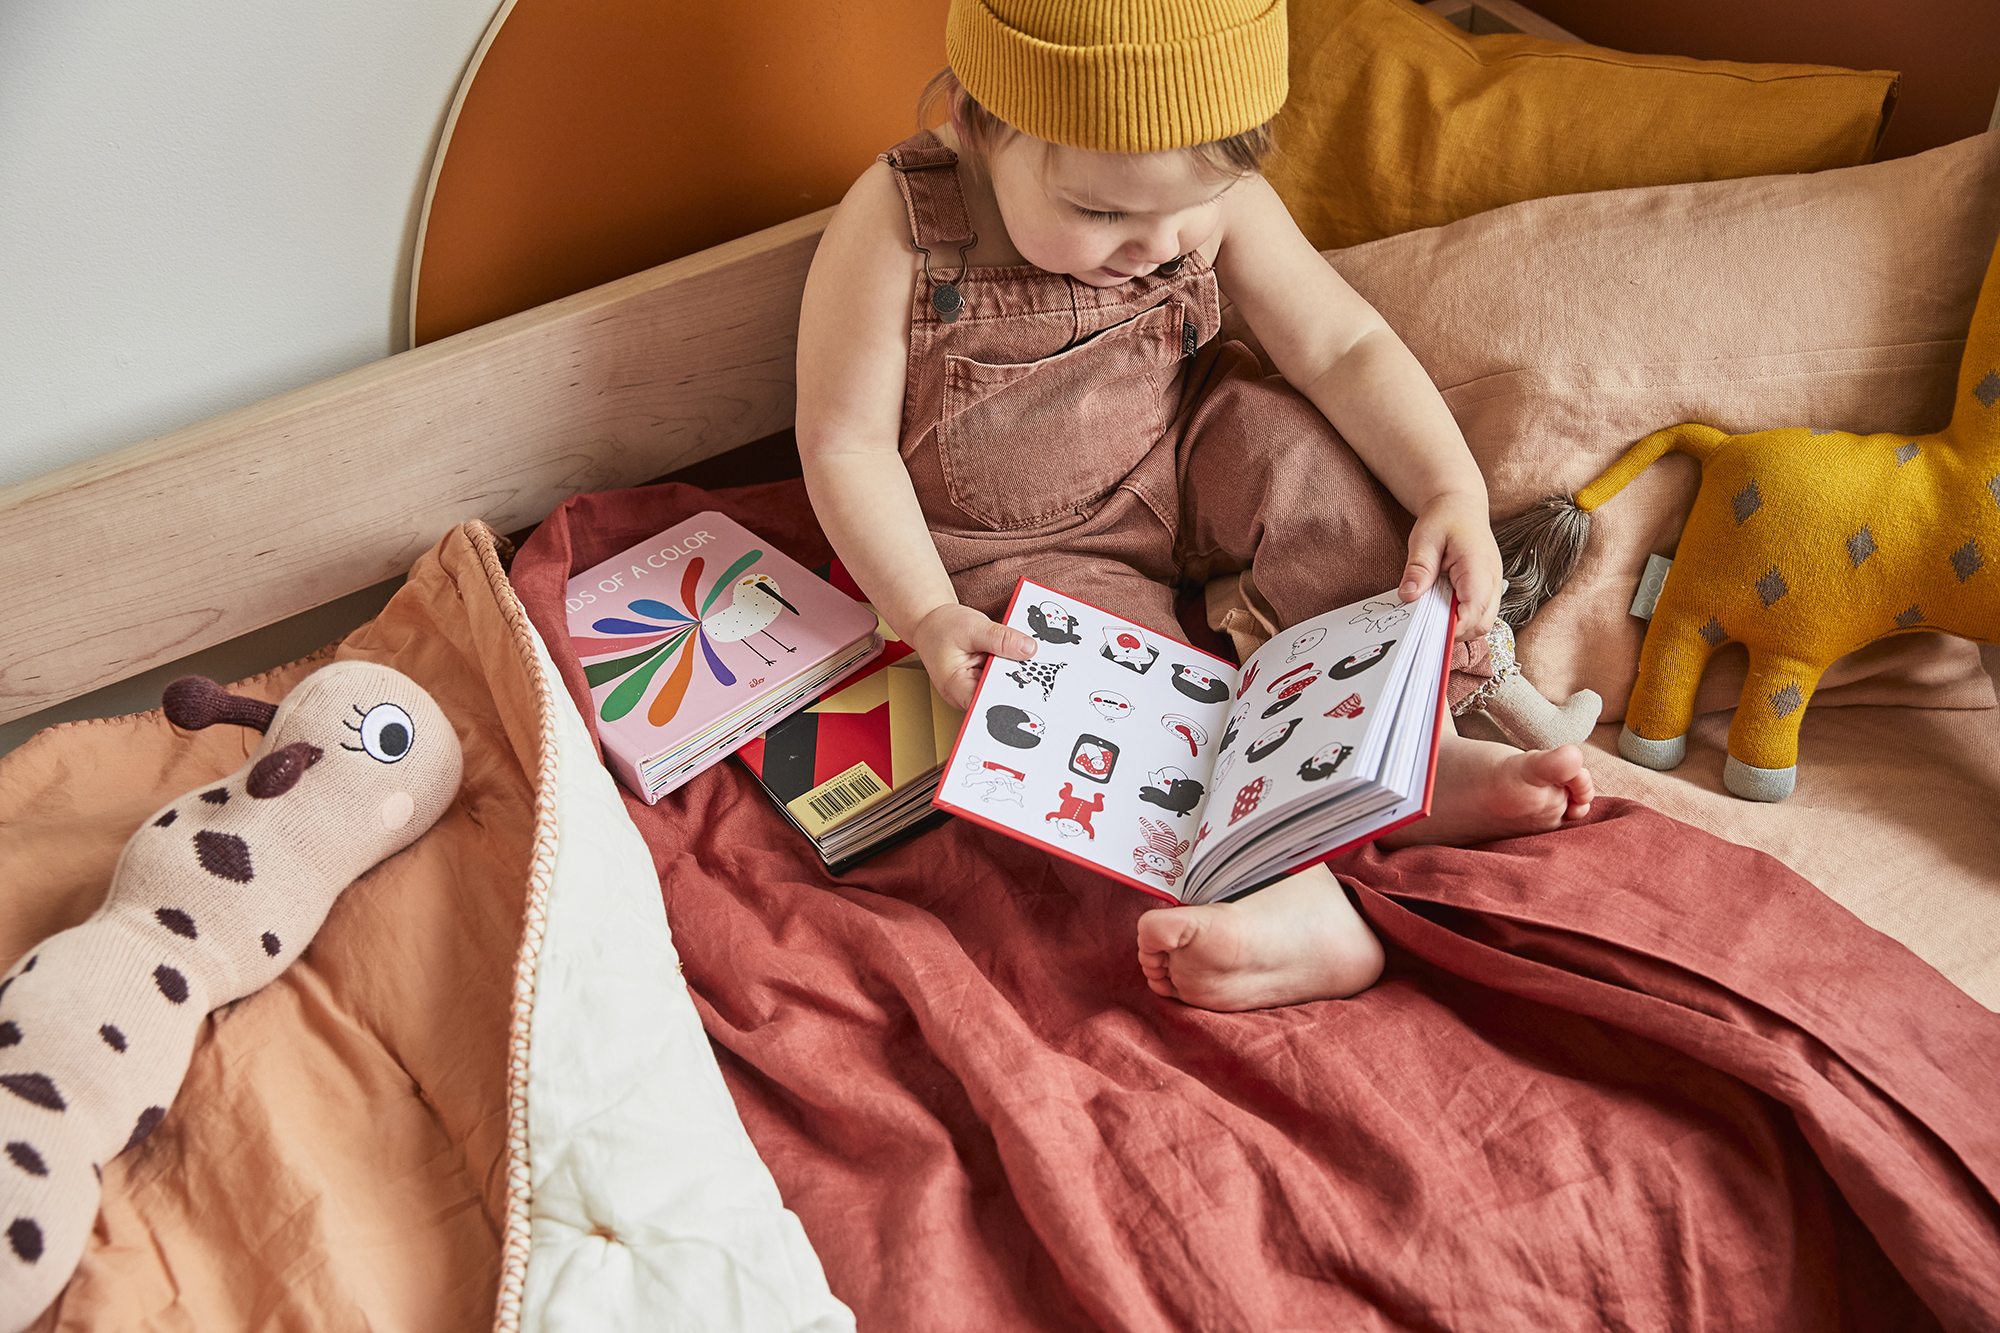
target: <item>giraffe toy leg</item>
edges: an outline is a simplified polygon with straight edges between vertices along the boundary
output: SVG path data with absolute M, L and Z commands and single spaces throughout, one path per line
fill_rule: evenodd
M 1727 639 L 1713 621 L 1671 611 L 1663 597 L 1642 647 L 1640 671 L 1627 710 L 1626 722 L 1619 739 L 1619 753 L 1630 762 L 1660 771 L 1677 767 L 1685 757 L 1687 733 L 1691 724 L 1696 692 L 1710 656 Z
M 1796 783 L 1799 728 L 1823 668 L 1770 650 L 1751 648 L 1749 672 L 1730 731 L 1724 782 L 1731 793 L 1748 800 L 1779 801 L 1790 795 Z

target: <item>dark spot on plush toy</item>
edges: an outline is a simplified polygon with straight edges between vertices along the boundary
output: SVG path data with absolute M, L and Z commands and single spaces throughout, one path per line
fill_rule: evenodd
M 276 957 L 282 948 L 281 940 L 272 932 L 263 932 L 261 939 L 262 946 L 268 956 Z
M 227 788 L 216 788 L 202 793 L 200 799 L 207 803 L 218 805 L 224 804 L 229 800 L 230 794 Z
M 38 1260 L 43 1250 L 42 1234 L 39 1227 L 32 1219 L 21 1217 L 13 1220 L 7 1229 L 9 1243 L 16 1255 L 25 1262 L 32 1264 Z
M 117 1052 L 122 1053 L 127 1049 L 127 1041 L 120 1029 L 113 1025 L 108 1024 L 100 1026 L 98 1032 L 104 1042 Z
M 1978 382 L 1972 392 L 1986 408 L 1992 408 L 1996 402 L 2000 402 L 2000 372 L 1990 371 Z
M 7 990 L 11 985 L 14 979 L 10 977 L 0 981 L 0 999 L 4 999 Z
M 1762 507 L 1761 492 L 1753 479 L 1747 486 L 1732 498 L 1732 508 L 1738 525 L 1743 524 Z
M 38 954 L 30 956 L 26 964 L 21 969 L 21 974 L 25 975 L 33 970 L 38 960 Z
M 45 1073 L 0 1075 L 0 1086 L 31 1103 L 58 1112 L 66 1110 L 66 1104 L 52 1080 Z
M 156 984 L 163 995 L 176 1005 L 182 1003 L 188 998 L 189 988 L 184 976 L 175 969 L 163 964 L 155 969 L 153 974 Z
M 0 1048 L 10 1047 L 17 1044 L 21 1041 L 21 1032 L 17 1025 L 12 1020 L 0 1022 Z
M 213 875 L 235 882 L 247 884 L 254 876 L 249 847 L 239 835 L 204 830 L 194 835 L 194 842 L 200 864 Z
M 42 1177 L 48 1175 L 48 1168 L 38 1152 L 28 1143 L 20 1141 L 6 1143 L 5 1152 L 9 1159 L 20 1169 L 33 1176 Z
M 171 908 L 160 908 L 155 911 L 156 919 L 171 932 L 188 939 L 197 939 L 197 931 L 191 916 L 182 910 Z
M 170 808 L 153 823 L 155 827 L 166 828 L 177 820 L 177 810 Z
M 323 757 L 323 751 L 318 747 L 300 740 L 266 755 L 254 765 L 246 782 L 246 792 L 254 799 L 271 799 L 284 794 L 294 787 L 306 771 Z
M 121 1151 L 128 1151 L 143 1141 L 155 1130 L 166 1114 L 166 1108 L 158 1106 L 149 1106 L 140 1113 L 131 1136 Z

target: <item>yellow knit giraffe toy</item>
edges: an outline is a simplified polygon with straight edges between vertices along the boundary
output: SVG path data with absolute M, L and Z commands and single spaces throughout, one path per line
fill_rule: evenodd
M 1872 434 L 1792 427 L 1732 437 L 1702 424 L 1682 424 L 1647 436 L 1571 500 L 1558 496 L 1500 528 L 1512 584 L 1530 589 L 1522 602 L 1502 610 L 1518 625 L 1566 579 L 1587 533 L 1588 515 L 1669 450 L 1688 454 L 1702 463 L 1702 482 L 1648 630 L 1619 748 L 1627 760 L 1655 769 L 1672 769 L 1683 760 L 1697 687 L 1710 656 L 1727 641 L 1742 642 L 1749 651 L 1749 672 L 1729 734 L 1725 784 L 1738 797 L 1775 802 L 1794 790 L 1801 716 L 1823 672 L 1835 659 L 1889 635 L 1938 629 L 1984 643 L 2000 642 L 2000 250 L 1995 250 L 1978 297 L 1947 428 L 1930 435 Z

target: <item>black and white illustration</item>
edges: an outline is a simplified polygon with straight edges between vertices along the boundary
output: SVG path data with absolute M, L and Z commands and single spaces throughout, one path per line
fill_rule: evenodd
M 1057 676 L 1067 664 L 1059 662 L 1045 662 L 1032 660 L 1016 664 L 1014 668 L 1005 673 L 1007 678 L 1023 689 L 1039 689 L 1042 698 L 1045 702 L 1054 690 Z
M 1298 776 L 1302 781 L 1313 782 L 1321 781 L 1334 775 L 1353 752 L 1352 745 L 1335 742 L 1323 746 L 1303 761 L 1298 771 Z
M 1191 758 L 1199 756 L 1202 747 L 1208 743 L 1208 733 L 1196 719 L 1176 713 L 1162 715 L 1161 725 L 1167 732 L 1185 744 Z
M 1280 748 L 1288 741 L 1303 719 L 1294 717 L 1285 722 L 1267 729 L 1245 751 L 1246 762 L 1258 763 Z
M 1147 774 L 1147 784 L 1139 789 L 1139 799 L 1168 811 L 1178 817 L 1189 815 L 1199 807 L 1206 790 L 1203 784 L 1178 767 L 1168 766 Z
M 1377 635 L 1390 633 L 1408 622 L 1413 614 L 1414 604 L 1403 603 L 1393 598 L 1370 599 L 1357 608 L 1347 623 L 1356 626 L 1366 626 L 1368 634 Z
M 1135 625 L 1106 626 L 1103 631 L 1104 644 L 1101 650 L 1101 657 L 1139 675 L 1146 674 L 1159 656 L 1159 649 L 1149 643 L 1144 632 Z
M 1089 781 L 1100 784 L 1109 784 L 1117 765 L 1120 748 L 1117 744 L 1100 737 L 1086 733 L 1079 736 L 1073 745 L 1068 762 L 1070 772 Z
M 1130 716 L 1134 710 L 1134 705 L 1127 695 L 1115 691 L 1100 689 L 1092 692 L 1089 697 L 1089 704 L 1106 722 L 1119 722 Z
M 1242 703 L 1231 713 L 1222 736 L 1218 744 L 1220 750 L 1227 751 L 1234 743 L 1242 726 L 1247 722 L 1254 708 L 1253 703 Z
M 1037 639 L 1050 644 L 1080 644 L 1082 640 L 1079 630 L 1080 622 L 1061 604 L 1053 600 L 1045 600 L 1028 607 L 1025 614 L 1028 630 Z
M 968 751 L 963 757 L 960 769 L 962 786 L 978 790 L 980 800 L 989 803 L 1008 802 L 1020 807 L 1025 805 L 1026 775 L 1023 770 L 998 761 L 984 759 Z
M 1376 644 L 1336 661 L 1326 672 L 1330 680 L 1346 680 L 1386 660 L 1388 651 L 1397 641 L 1392 639 Z
M 1032 749 L 1040 744 L 1046 731 L 1046 724 L 1039 715 L 1009 704 L 999 704 L 986 709 L 985 722 L 988 733 L 1001 744 L 1018 749 Z
M 1172 685 L 1178 692 L 1200 704 L 1212 704 L 1221 702 L 1229 697 L 1229 685 L 1213 671 L 1201 665 L 1175 662 L 1172 666 Z
M 1261 716 L 1266 720 L 1274 717 L 1300 701 L 1306 691 L 1318 678 L 1312 669 L 1310 663 L 1288 679 L 1283 677 L 1272 683 L 1276 688 L 1276 698 L 1262 712 Z
M 1323 627 L 1316 627 L 1296 636 L 1291 642 L 1289 651 L 1285 659 L 1285 664 L 1289 665 L 1302 659 L 1326 639 L 1328 631 Z

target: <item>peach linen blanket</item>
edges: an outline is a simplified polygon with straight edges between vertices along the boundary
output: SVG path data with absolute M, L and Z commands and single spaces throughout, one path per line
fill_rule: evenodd
M 2000 1305 L 2000 1019 L 1778 861 L 1625 800 L 1607 799 L 1581 827 L 1482 848 L 1351 855 L 1338 868 L 1391 953 L 1386 979 L 1358 999 L 1234 1016 L 1191 1010 L 1145 990 L 1131 948 L 1143 896 L 972 825 L 951 824 L 834 880 L 741 771 L 723 764 L 653 808 L 615 791 L 594 759 L 575 658 L 529 623 L 557 626 L 566 574 L 703 508 L 718 507 L 809 565 L 829 554 L 797 482 L 716 493 L 671 486 L 573 500 L 538 531 L 507 575 L 478 524 L 449 534 L 380 617 L 331 651 L 394 663 L 437 696 L 466 744 L 465 788 L 436 830 L 350 888 L 303 959 L 274 985 L 212 1017 L 171 1113 L 150 1140 L 105 1165 L 105 1206 L 81 1269 L 39 1328 L 426 1329 L 586 1327 L 978 1329 L 1554 1328 L 1993 1328 Z M 240 737 L 177 732 L 156 713 L 51 729 L 0 763 L 0 964 L 93 910 L 124 838 L 160 803 L 241 763 Z M 314 663 L 308 660 L 243 686 L 273 700 Z

